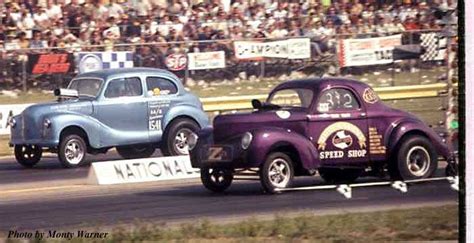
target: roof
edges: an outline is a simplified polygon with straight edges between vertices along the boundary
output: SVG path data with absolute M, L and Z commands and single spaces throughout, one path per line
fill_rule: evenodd
M 80 74 L 76 77 L 81 77 L 85 76 L 90 77 L 90 76 L 97 77 L 104 79 L 106 79 L 110 76 L 121 75 L 119 74 L 144 73 L 159 73 L 171 75 L 175 75 L 168 71 L 163 69 L 153 68 L 138 67 L 136 68 L 122 68 L 110 69 L 106 69 L 95 71 Z
M 306 88 L 310 87 L 314 88 L 322 86 L 331 85 L 345 85 L 350 86 L 356 89 L 368 87 L 368 85 L 367 84 L 356 80 L 344 78 L 339 78 L 335 77 L 337 78 L 312 78 L 292 80 L 283 83 L 279 85 L 274 90 L 281 89 L 292 87 Z

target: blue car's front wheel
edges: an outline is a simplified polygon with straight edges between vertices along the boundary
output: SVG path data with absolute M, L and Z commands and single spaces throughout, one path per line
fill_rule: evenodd
M 83 164 L 85 160 L 86 156 L 87 149 L 86 144 L 84 140 L 81 136 L 75 134 L 71 134 L 63 137 L 60 142 L 58 154 L 59 159 L 62 165 L 67 168 L 77 167 Z
M 31 168 L 39 162 L 42 156 L 42 148 L 38 146 L 34 145 L 15 145 L 14 150 L 15 153 L 15 157 L 18 163 L 25 167 Z

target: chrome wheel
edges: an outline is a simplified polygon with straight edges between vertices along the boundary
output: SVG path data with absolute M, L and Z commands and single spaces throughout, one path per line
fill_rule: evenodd
M 270 179 L 270 183 L 275 187 L 282 188 L 286 187 L 289 182 L 291 178 L 290 167 L 287 161 L 281 158 L 275 158 L 271 163 L 268 170 L 268 178 Z
M 182 155 L 186 155 L 189 154 L 188 145 L 188 138 L 194 133 L 191 129 L 187 128 L 181 128 L 176 134 L 174 141 L 174 145 L 177 152 Z
M 431 159 L 429 153 L 424 147 L 420 146 L 414 146 L 408 151 L 406 159 L 408 171 L 415 176 L 419 176 L 420 177 L 425 175 L 428 171 L 430 167 Z
M 77 139 L 72 139 L 68 141 L 67 142 L 65 148 L 64 154 L 66 159 L 68 163 L 76 165 L 80 163 L 82 160 L 85 154 L 85 150 L 82 146 L 82 143 Z

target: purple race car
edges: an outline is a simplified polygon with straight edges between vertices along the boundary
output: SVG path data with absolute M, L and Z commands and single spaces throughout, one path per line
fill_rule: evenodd
M 270 93 L 266 102 L 251 100 L 255 111 L 248 113 L 219 115 L 214 119 L 214 129 L 205 129 L 188 141 L 191 151 L 192 166 L 201 169 L 201 178 L 205 187 L 212 191 L 221 192 L 230 186 L 235 174 L 253 172 L 259 174 L 262 185 L 267 192 L 274 193 L 276 188 L 285 188 L 290 186 L 294 176 L 315 175 L 317 170 L 322 178 L 329 183 L 347 183 L 355 180 L 365 171 L 370 171 L 374 175 L 384 175 L 387 170 L 392 178 L 404 180 L 430 177 L 437 168 L 438 155 L 445 157 L 452 169 L 454 157 L 448 147 L 434 131 L 413 115 L 384 105 L 370 86 L 358 81 L 343 79 L 308 79 L 285 82 L 279 85 Z

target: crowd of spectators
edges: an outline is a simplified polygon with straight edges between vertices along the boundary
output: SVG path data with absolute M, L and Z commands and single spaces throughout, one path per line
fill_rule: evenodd
M 134 51 L 140 66 L 148 66 L 163 67 L 164 57 L 171 52 L 186 52 L 224 50 L 228 56 L 232 57 L 232 40 L 257 38 L 270 39 L 307 36 L 311 38 L 313 56 L 322 57 L 334 54 L 336 38 L 362 38 L 387 35 L 413 30 L 442 29 L 433 12 L 434 7 L 457 8 L 457 0 L 268 0 L 4 0 L 0 8 L 0 76 L 5 75 L 3 71 L 7 65 L 13 65 L 27 53 L 44 52 L 52 52 L 51 48 L 64 48 L 69 51 L 98 51 L 125 50 Z M 139 45 L 146 43 L 161 43 L 152 45 Z
M 439 29 L 440 27 L 432 13 L 432 6 L 456 7 L 457 0 L 433 0 L 429 1 L 411 0 L 291 0 L 287 1 L 269 0 L 133 0 L 129 1 L 119 0 L 5 0 L 4 6 L 1 10 L 0 43 L 4 49 L 10 50 L 28 48 L 63 47 L 80 50 L 83 46 L 102 45 L 104 50 L 111 50 L 116 43 L 145 43 L 156 42 L 169 43 L 169 46 L 178 46 L 175 42 L 183 41 L 234 40 L 246 38 L 282 38 L 290 36 L 308 36 L 319 42 L 336 34 L 341 34 L 347 37 L 362 37 L 401 32 L 406 30 L 427 29 Z M 211 44 L 203 43 L 196 46 L 201 49 L 216 48 Z

